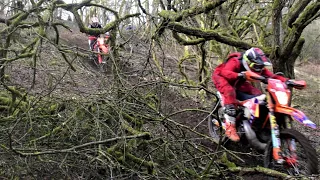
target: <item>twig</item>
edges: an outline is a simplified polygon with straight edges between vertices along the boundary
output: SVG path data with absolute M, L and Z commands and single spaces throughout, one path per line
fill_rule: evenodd
M 67 149 L 57 150 L 40 151 L 36 152 L 26 153 L 19 151 L 14 148 L 12 148 L 13 151 L 18 154 L 24 156 L 37 156 L 47 154 L 65 153 L 69 153 L 85 147 L 90 146 L 102 144 L 119 140 L 125 140 L 137 138 L 145 138 L 150 137 L 150 134 L 148 133 L 142 133 L 140 134 L 128 136 L 117 137 L 100 141 L 98 141 L 90 142 L 75 146 Z

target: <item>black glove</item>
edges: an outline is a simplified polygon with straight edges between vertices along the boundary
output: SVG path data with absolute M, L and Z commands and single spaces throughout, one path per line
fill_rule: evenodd
M 225 105 L 225 112 L 224 113 L 232 117 L 235 117 L 236 115 L 236 109 L 234 105 L 232 104 L 229 104 Z
M 262 83 L 267 84 L 268 84 L 268 78 L 266 76 L 264 80 L 261 80 Z
M 285 81 L 286 85 L 290 85 L 294 84 L 293 81 L 294 80 L 289 79 L 287 81 L 286 79 L 286 83 Z
M 239 73 L 238 74 L 238 78 L 241 79 L 246 79 L 246 77 L 245 72 L 241 72 Z
M 289 86 L 292 85 L 290 86 L 294 85 L 294 81 L 290 79 L 289 79 L 284 83 Z

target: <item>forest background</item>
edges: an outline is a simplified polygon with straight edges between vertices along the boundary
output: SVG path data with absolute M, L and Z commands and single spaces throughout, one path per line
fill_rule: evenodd
M 271 174 L 283 178 L 288 176 L 256 167 L 261 165 L 261 155 L 248 147 L 239 145 L 228 149 L 222 147 L 217 148 L 216 143 L 208 136 L 206 120 L 215 101 L 211 94 L 215 92 L 210 76 L 215 66 L 224 61 L 230 52 L 242 51 L 251 47 L 258 47 L 264 50 L 272 60 L 274 72 L 284 72 L 287 77 L 306 79 L 309 89 L 294 94 L 293 103 L 307 114 L 315 123 L 320 124 L 318 111 L 320 99 L 319 82 L 319 50 L 320 2 L 316 0 L 279 0 L 275 1 L 263 0 L 215 0 L 209 1 L 179 0 L 147 0 L 115 1 L 93 0 L 73 1 L 51 0 L 1 0 L 0 5 L 0 101 L 1 131 L 0 176 L 5 178 L 104 179 L 146 179 L 253 178 L 264 178 Z M 108 62 L 109 68 L 107 72 L 100 71 L 88 60 L 91 53 L 88 49 L 87 34 L 102 34 L 110 32 L 109 44 L 111 48 Z M 302 128 L 301 130 L 313 144 L 319 154 L 319 131 L 312 131 Z M 94 30 L 87 28 L 91 18 L 98 17 L 103 26 L 102 30 Z

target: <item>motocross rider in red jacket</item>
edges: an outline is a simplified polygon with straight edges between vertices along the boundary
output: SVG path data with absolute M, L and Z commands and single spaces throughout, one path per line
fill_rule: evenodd
M 224 99 L 224 116 L 226 120 L 226 136 L 230 139 L 235 142 L 240 140 L 239 136 L 236 131 L 235 122 L 236 111 L 237 105 L 237 100 L 244 100 L 252 98 L 261 95 L 262 93 L 259 89 L 253 86 L 252 84 L 245 80 L 245 75 L 241 72 L 248 71 L 253 71 L 266 77 L 272 77 L 280 80 L 284 82 L 289 79 L 278 75 L 273 74 L 272 72 L 265 68 L 265 66 L 272 65 L 270 61 L 260 48 L 251 48 L 243 53 L 237 52 L 230 54 L 226 62 L 217 66 L 212 75 L 212 79 L 216 89 L 220 92 Z
M 101 24 L 100 24 L 98 19 L 97 17 L 93 17 L 91 20 L 91 24 L 87 27 L 90 28 L 102 28 Z M 88 41 L 90 50 L 93 50 L 94 45 L 96 41 L 99 36 L 100 35 L 89 35 L 89 39 Z

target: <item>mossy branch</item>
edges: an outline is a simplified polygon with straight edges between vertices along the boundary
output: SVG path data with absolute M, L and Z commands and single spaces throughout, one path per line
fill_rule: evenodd
M 178 35 L 178 33 L 176 32 L 172 32 L 173 36 L 178 42 L 180 45 L 196 45 L 206 41 L 204 38 L 200 38 L 192 40 L 187 40 Z
M 298 32 L 298 33 L 302 33 L 303 29 L 310 23 L 309 20 L 313 18 L 313 16 L 317 14 L 319 12 L 320 8 L 320 1 L 317 1 L 307 6 L 292 25 L 295 26 Z
M 122 120 L 121 124 L 122 128 L 123 128 L 129 132 L 130 133 L 134 135 L 140 134 L 143 132 L 141 132 L 137 130 L 136 130 L 129 125 L 125 120 Z M 143 133 L 147 136 L 145 136 L 146 139 L 150 139 L 151 138 L 151 134 L 146 132 Z M 147 135 L 148 133 L 148 137 Z
M 189 79 L 186 73 L 184 72 L 182 64 L 183 64 L 183 62 L 191 58 L 194 58 L 195 56 L 188 55 L 188 56 L 182 58 L 178 61 L 178 65 L 179 71 L 181 74 L 185 79 L 188 84 L 189 84 Z
M 63 130 L 63 129 L 67 124 L 73 120 L 73 116 L 69 117 L 65 122 L 62 123 L 58 126 L 54 128 L 53 129 L 52 131 L 48 132 L 45 134 L 37 138 L 30 140 L 30 143 L 34 143 L 35 142 L 46 138 L 49 137 L 54 134 L 62 130 Z
M 20 29 L 25 29 L 39 27 L 40 25 L 40 23 L 38 22 L 33 23 L 27 22 L 22 21 L 22 23 L 21 21 L 17 27 L 22 28 Z M 72 32 L 71 28 L 67 25 L 63 23 L 57 22 L 51 23 L 47 22 L 43 22 L 43 25 L 46 26 L 51 26 L 56 27 L 61 26 L 71 32 Z
M 168 11 L 164 10 L 159 13 L 159 17 L 160 16 L 166 19 L 170 19 L 171 21 L 175 21 L 177 22 L 182 20 L 188 17 L 194 16 L 199 14 L 206 13 L 218 7 L 223 4 L 227 0 L 215 0 L 205 3 L 204 4 L 204 5 L 200 7 L 196 6 L 182 11 L 180 12 Z
M 134 135 L 128 136 L 126 136 L 116 137 L 104 140 L 91 142 L 85 143 L 80 145 L 74 146 L 70 148 L 58 150 L 39 151 L 31 152 L 22 152 L 24 151 L 20 149 L 20 150 L 13 148 L 12 150 L 16 153 L 23 156 L 36 156 L 48 154 L 67 153 L 71 153 L 79 149 L 82 149 L 91 146 L 93 146 L 101 144 L 105 144 L 111 142 L 122 140 L 126 140 L 130 139 L 141 138 L 145 139 L 146 137 L 150 137 L 150 134 L 148 133 L 143 133 Z
M 87 1 L 82 1 L 81 3 L 67 4 L 63 2 L 65 1 L 57 1 L 57 7 L 60 7 L 68 11 L 72 12 L 74 16 L 79 28 L 81 33 L 82 32 L 88 34 L 96 35 L 100 34 L 104 34 L 104 33 L 116 28 L 121 22 L 129 18 L 138 16 L 141 14 L 139 13 L 125 15 L 124 17 L 119 17 L 118 12 L 105 6 L 98 4 L 93 3 L 89 0 L 90 1 L 86 0 Z M 115 20 L 107 24 L 102 28 L 101 29 L 95 28 L 96 29 L 91 28 L 87 28 L 82 21 L 80 16 L 78 12 L 76 11 L 85 6 L 93 6 L 101 8 L 113 13 L 116 18 Z
M 63 58 L 67 63 L 71 69 L 72 70 L 75 72 L 76 70 L 74 66 L 72 64 L 68 59 L 64 51 L 62 51 L 64 50 L 59 47 L 57 47 L 60 52 L 60 54 L 61 54 Z
M 243 16 L 239 18 L 234 18 L 237 19 L 247 21 L 259 27 L 259 28 L 262 32 L 261 38 L 262 37 L 263 39 L 266 35 L 267 36 L 271 34 L 271 32 L 266 31 L 265 27 L 261 24 L 262 23 L 257 20 L 258 19 L 247 17 L 248 16 Z
M 289 12 L 287 16 L 288 16 L 287 24 L 290 28 L 294 25 L 293 24 L 296 20 L 306 7 L 311 1 L 309 0 L 301 0 L 303 1 L 299 0 L 301 1 L 299 3 L 295 3 L 295 5 L 291 8 L 290 8 Z
M 26 53 L 20 54 L 17 56 L 13 58 L 7 59 L 8 58 L 4 59 L 3 60 L 3 61 L 8 62 L 12 62 L 19 59 L 26 58 L 34 56 L 35 52 L 30 52 L 32 53 Z
M 293 177 L 283 173 L 273 170 L 267 168 L 259 167 L 248 168 L 244 167 L 231 167 L 227 169 L 229 170 L 227 171 L 235 173 L 240 173 L 241 175 L 248 174 L 253 174 L 251 173 L 259 174 L 263 174 L 274 177 L 284 179 L 288 179 L 293 178 Z
M 253 46 L 260 47 L 255 45 L 254 45 L 232 37 L 229 35 L 217 32 L 218 31 L 210 30 L 203 30 L 199 28 L 196 28 L 184 26 L 182 24 L 173 22 L 169 22 L 167 28 L 168 28 L 176 32 L 203 38 L 208 41 L 209 40 L 215 40 L 221 43 L 227 44 L 233 46 L 244 49 L 248 49 L 251 47 L 255 47 Z
M 130 163 L 127 161 L 130 161 L 138 165 L 138 167 L 142 166 L 147 167 L 148 173 L 150 174 L 154 174 L 154 166 L 155 168 L 158 164 L 155 163 L 151 161 L 147 161 L 144 159 L 142 159 L 128 152 L 123 153 L 119 151 L 117 151 L 113 148 L 109 148 L 107 152 L 116 156 L 118 161 L 119 161 L 126 166 L 126 163 Z M 127 166 L 129 165 L 131 164 L 127 164 Z
M 310 23 L 309 19 L 319 12 L 320 8 L 320 1 L 316 1 L 315 3 L 309 4 L 292 25 L 292 28 L 286 36 L 280 53 L 280 56 L 285 58 L 290 57 L 291 53 L 292 53 L 294 48 L 300 37 L 302 32 L 306 26 Z

